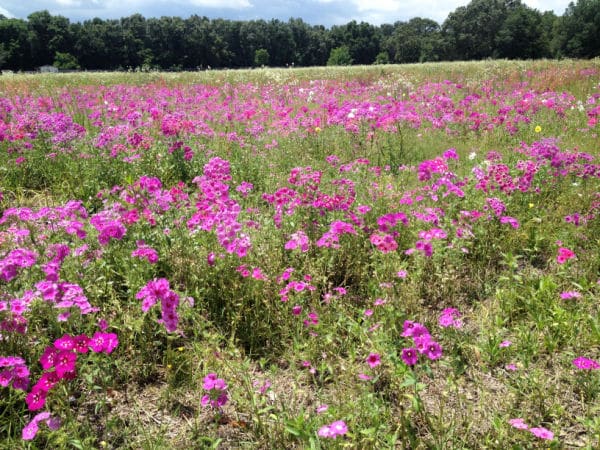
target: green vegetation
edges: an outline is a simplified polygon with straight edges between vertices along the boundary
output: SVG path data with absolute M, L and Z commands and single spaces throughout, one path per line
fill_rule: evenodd
M 193 70 L 210 68 L 246 68 L 265 65 L 265 55 L 269 66 L 280 67 L 326 66 L 333 52 L 346 47 L 348 52 L 341 64 L 407 63 L 495 58 L 519 59 L 560 58 L 591 58 L 600 56 L 600 0 L 580 0 L 570 4 L 563 14 L 558 16 L 551 11 L 543 12 L 525 5 L 521 0 L 474 0 L 454 11 L 440 24 L 433 20 L 419 17 L 378 26 L 354 21 L 329 28 L 319 25 L 310 25 L 297 17 L 286 22 L 271 20 L 235 21 L 203 17 L 196 15 L 184 19 L 177 17 L 146 18 L 137 14 L 117 20 L 102 20 L 97 18 L 74 24 L 64 17 L 51 15 L 47 10 L 33 13 L 25 20 L 0 17 L 0 68 L 15 70 L 33 70 L 40 66 L 56 63 L 60 68 L 74 68 L 78 66 L 86 70 Z M 75 55 L 78 60 L 60 63 L 67 55 Z M 386 53 L 389 60 L 374 60 Z M 260 56 L 260 64 L 256 61 L 257 51 Z
M 187 449 L 191 448 L 324 449 L 595 449 L 600 447 L 600 160 L 597 122 L 600 115 L 600 60 L 500 61 L 163 73 L 89 73 L 2 76 L 0 91 L 0 449 Z M 52 386 L 39 395 L 43 381 Z

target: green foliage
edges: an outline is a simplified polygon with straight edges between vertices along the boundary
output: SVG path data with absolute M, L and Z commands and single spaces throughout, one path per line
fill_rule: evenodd
M 510 151 L 520 143 L 541 139 L 531 128 L 539 123 L 544 138 L 557 129 L 564 147 L 592 153 L 597 143 L 591 132 L 579 132 L 588 115 L 574 108 L 559 119 L 543 111 L 509 137 L 504 130 L 485 132 L 448 125 L 448 130 L 425 125 L 426 132 L 408 125 L 373 130 L 367 119 L 354 135 L 340 127 L 321 125 L 296 136 L 277 136 L 278 148 L 269 149 L 246 133 L 244 146 L 223 136 L 184 138 L 197 153 L 188 161 L 180 148 L 167 154 L 172 139 L 156 134 L 153 143 L 134 164 L 102 156 L 87 136 L 49 159 L 55 143 L 40 132 L 22 164 L 16 165 L 9 141 L 1 142 L 2 210 L 15 205 L 37 208 L 80 198 L 91 215 L 114 201 L 122 208 L 132 208 L 115 186 L 132 186 L 141 175 L 159 176 L 170 195 L 178 189 L 194 203 L 195 182 L 211 154 L 231 161 L 230 195 L 239 203 L 240 222 L 255 224 L 247 229 L 254 249 L 242 260 L 219 249 L 215 236 L 204 229 L 192 234 L 175 206 L 156 215 L 155 225 L 143 220 L 128 224 L 124 239 L 101 246 L 91 226 L 83 255 L 67 259 L 59 277 L 81 283 L 88 298 L 119 336 L 119 346 L 112 355 L 81 355 L 77 381 L 61 384 L 53 394 L 49 408 L 64 418 L 63 428 L 51 433 L 43 425 L 33 444 L 24 444 L 19 433 L 30 417 L 22 393 L 0 386 L 0 448 L 282 448 L 541 448 L 545 442 L 510 426 L 507 420 L 522 416 L 530 426 L 548 426 L 557 436 L 543 448 L 596 447 L 600 436 L 598 371 L 575 371 L 571 360 L 584 353 L 597 359 L 600 328 L 598 309 L 598 218 L 576 227 L 565 222 L 564 215 L 593 208 L 599 182 L 591 177 L 577 186 L 569 176 L 554 184 L 552 174 L 538 171 L 534 180 L 543 193 L 473 191 L 463 198 L 423 189 L 413 168 L 454 146 L 460 159 L 445 161 L 458 178 L 474 176 L 471 169 L 487 167 L 486 151 L 495 149 L 509 166 L 525 156 Z M 17 75 L 0 81 L 3 93 L 21 95 L 24 86 L 43 97 L 55 95 L 65 85 L 149 84 L 178 87 L 197 82 L 222 87 L 218 104 L 241 83 L 268 84 L 272 88 L 313 79 L 381 83 L 388 97 L 399 101 L 426 82 L 464 82 L 464 91 L 448 95 L 449 104 L 486 89 L 511 91 L 526 78 L 532 91 L 576 92 L 583 101 L 595 90 L 597 77 L 581 77 L 582 69 L 598 71 L 598 62 L 500 62 L 411 65 L 399 67 L 226 71 L 187 73 L 70 74 L 63 77 Z M 356 203 L 372 208 L 351 218 L 347 211 L 298 208 L 275 226 L 263 195 L 289 185 L 290 168 L 310 166 L 321 173 L 321 191 L 334 196 L 333 181 L 341 176 L 356 183 Z M 398 249 L 389 253 L 377 252 L 366 236 L 378 227 L 377 218 L 390 211 L 417 211 L 442 205 L 447 215 L 436 219 L 435 228 L 452 229 L 461 219 L 472 240 L 453 235 L 434 243 L 434 255 L 406 254 L 418 238 L 416 227 L 396 226 Z M 38 359 L 43 348 L 62 334 L 97 331 L 96 317 L 73 316 L 68 322 L 57 322 L 52 304 L 37 298 L 28 328 L 38 339 L 22 336 L 3 340 L 2 355 L 19 354 L 26 358 L 34 381 L 42 372 Z M 181 299 L 179 332 L 166 334 L 155 308 L 142 315 L 136 293 L 148 280 L 167 276 Z M 443 346 L 443 358 L 410 366 L 402 361 L 402 349 L 413 346 L 411 338 L 402 336 L 405 320 L 420 321 Z M 229 403 L 215 412 L 200 405 L 206 373 L 216 373 L 229 384 Z M 501 196 L 521 225 L 516 230 L 486 212 L 477 220 L 463 214 L 483 207 L 487 196 Z M 338 249 L 314 246 L 333 220 L 355 220 L 357 233 L 341 235 Z M 2 282 L 5 298 L 12 298 L 45 277 L 41 267 L 24 271 L 22 284 Z M 291 266 L 293 280 L 307 280 L 316 290 L 293 292 L 282 302 L 278 277 Z M 23 237 L 43 255 L 47 240 L 65 240 L 72 251 L 80 245 L 75 235 L 34 234 Z M 285 241 L 302 228 L 313 244 L 307 252 L 284 250 Z M 461 311 L 462 328 L 441 328 L 438 321 L 440 311 L 451 306 Z M 130 256 L 141 239 L 161 254 L 157 265 Z M 349 433 L 334 440 L 318 436 L 319 427 L 344 419 Z M 577 249 L 577 258 L 561 265 L 556 262 L 557 239 Z M 269 281 L 243 276 L 240 265 L 262 268 Z M 210 32 L 211 20 L 194 18 L 194 33 Z M 252 181 L 255 189 L 244 198 L 234 188 L 243 181 Z M 409 206 L 397 194 L 412 191 L 425 194 Z M 166 29 L 175 36 L 186 28 L 184 21 L 172 20 Z M 294 39 L 311 40 L 302 23 L 295 22 Z M 562 300 L 560 293 L 576 289 L 583 298 Z M 381 363 L 372 367 L 365 362 L 372 352 L 381 355 Z M 162 64 L 176 64 L 166 49 L 157 59 Z M 72 116 L 84 124 L 87 116 L 73 105 Z M 220 253 L 212 266 L 205 261 L 212 250 Z M 341 160 L 335 167 L 324 160 L 333 153 Z M 226 131 L 244 133 L 238 124 L 230 123 Z M 363 156 L 371 163 L 346 168 Z M 295 48 L 297 61 L 311 60 Z M 440 37 L 433 23 L 426 33 Z M 310 195 L 308 188 L 294 186 L 303 195 Z M 319 319 L 305 326 L 309 313 Z M 141 17 L 127 25 L 134 31 Z M 218 57 L 225 62 L 230 47 Z M 133 50 L 129 62 L 142 55 Z
M 557 16 L 551 11 L 541 12 L 526 5 L 519 0 L 474 0 L 449 13 L 442 25 L 431 19 L 418 17 L 379 26 L 353 21 L 328 28 L 321 25 L 309 25 L 301 19 L 234 21 L 195 15 L 187 18 L 173 17 L 149 18 L 136 14 L 116 20 L 96 18 L 73 24 L 67 18 L 50 14 L 47 10 L 34 12 L 26 20 L 0 18 L 0 44 L 3 48 L 4 68 L 15 70 L 33 70 L 40 66 L 55 63 L 73 69 L 78 66 L 90 70 L 147 70 L 159 69 L 175 71 L 224 67 L 238 68 L 267 65 L 289 67 L 386 63 L 385 52 L 392 63 L 411 63 L 450 60 L 478 60 L 486 58 L 531 59 L 552 57 L 598 57 L 599 0 L 580 0 L 568 7 L 563 16 Z M 348 48 L 349 57 L 329 62 L 333 49 Z M 76 55 L 77 61 L 56 59 L 58 55 Z
M 348 46 L 337 47 L 332 49 L 329 57 L 327 61 L 327 66 L 344 66 L 351 65 L 353 61 L 352 57 L 350 56 L 350 52 Z
M 581 58 L 590 58 L 600 56 L 600 0 L 579 0 L 575 3 L 571 2 L 557 26 L 556 41 L 555 45 L 562 56 Z
M 68 70 L 76 70 L 81 68 L 78 63 L 77 58 L 69 53 L 65 53 L 57 52 L 55 58 L 53 65 L 59 69 Z
M 269 62 L 269 54 L 267 50 L 262 48 L 255 51 L 254 61 L 254 65 L 260 67 L 268 66 Z
M 375 59 L 374 64 L 381 65 L 385 64 L 389 64 L 390 62 L 389 56 L 387 52 L 383 51 L 383 52 L 378 53 Z

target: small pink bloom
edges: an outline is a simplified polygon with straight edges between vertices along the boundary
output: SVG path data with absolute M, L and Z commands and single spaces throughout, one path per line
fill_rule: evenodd
M 525 430 L 529 429 L 529 427 L 524 421 L 522 418 L 517 418 L 513 419 L 510 419 L 508 422 L 511 426 L 518 429 Z
M 580 298 L 582 297 L 582 294 L 576 291 L 563 291 L 562 293 L 561 291 L 560 297 L 561 299 L 566 300 Z
M 440 345 L 436 342 L 434 341 L 430 341 L 427 346 L 425 352 L 426 356 L 430 359 L 433 360 L 439 359 L 442 355 L 442 349 Z
M 323 425 L 318 431 L 318 436 L 326 438 L 335 438 L 335 435 L 332 433 L 329 425 Z
M 553 432 L 543 427 L 538 427 L 534 428 L 530 428 L 530 432 L 537 437 L 541 439 L 548 440 L 553 440 L 554 436 Z
M 316 413 L 319 414 L 324 412 L 328 410 L 328 405 L 326 404 L 325 404 L 318 406 L 316 409 Z
M 596 370 L 600 369 L 600 363 L 594 360 L 584 357 L 580 356 L 580 357 L 574 359 L 572 362 L 578 369 L 585 370 Z
M 559 264 L 563 264 L 567 261 L 576 257 L 575 253 L 571 250 L 565 247 L 559 247 L 557 257 L 557 261 Z
M 407 365 L 412 366 L 416 364 L 418 359 L 418 353 L 416 349 L 412 348 L 404 348 L 401 355 L 402 359 Z
M 370 353 L 366 360 L 366 361 L 372 369 L 373 368 L 381 364 L 381 359 L 379 354 L 375 353 Z

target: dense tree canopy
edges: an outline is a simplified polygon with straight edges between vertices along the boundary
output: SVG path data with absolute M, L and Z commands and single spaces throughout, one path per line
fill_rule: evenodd
M 230 21 L 194 15 L 186 19 L 176 17 L 146 18 L 138 14 L 116 20 L 95 19 L 73 24 L 65 17 L 52 15 L 47 11 L 33 12 L 26 20 L 10 19 L 0 15 L 0 69 L 31 70 L 49 63 L 63 69 L 108 70 L 138 68 L 173 70 L 219 67 L 251 67 L 266 62 L 272 66 L 310 66 L 350 62 L 354 64 L 400 63 L 491 58 L 530 59 L 545 57 L 568 57 L 587 58 L 600 56 L 600 0 L 581 0 L 570 4 L 563 16 L 530 8 L 519 0 L 474 0 L 449 14 L 443 24 L 421 17 L 379 26 L 354 21 L 329 28 L 310 25 L 297 17 L 285 22 L 275 20 Z

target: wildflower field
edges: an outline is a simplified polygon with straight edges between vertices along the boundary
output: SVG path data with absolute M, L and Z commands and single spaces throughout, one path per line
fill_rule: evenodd
M 488 62 L 316 69 L 233 71 L 171 74 L 117 73 L 1 76 L 0 85 L 0 449 L 200 449 L 204 448 L 317 449 L 600 449 L 600 161 L 599 156 L 600 60 L 588 61 Z

